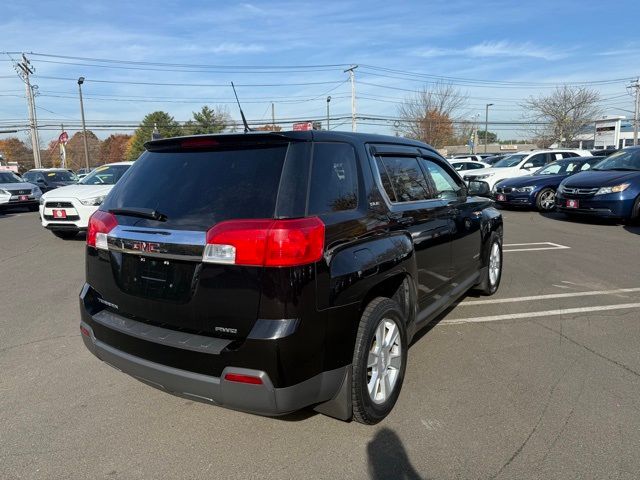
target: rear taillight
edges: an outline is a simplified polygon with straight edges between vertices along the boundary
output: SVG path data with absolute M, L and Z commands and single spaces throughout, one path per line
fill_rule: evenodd
M 203 257 L 203 262 L 241 265 L 264 266 L 280 267 L 302 265 L 316 262 L 322 258 L 324 247 L 325 227 L 321 220 L 315 217 L 301 219 L 281 220 L 238 220 L 221 222 L 210 229 L 206 236 L 206 245 Z
M 111 213 L 98 210 L 89 219 L 87 235 L 86 237 L 87 245 L 99 249 L 108 250 L 107 235 L 111 230 L 117 226 L 117 218 Z
M 189 149 L 208 148 L 218 146 L 219 142 L 213 139 L 209 138 L 202 138 L 196 137 L 194 138 L 189 138 L 184 140 L 180 143 L 181 147 L 185 149 Z

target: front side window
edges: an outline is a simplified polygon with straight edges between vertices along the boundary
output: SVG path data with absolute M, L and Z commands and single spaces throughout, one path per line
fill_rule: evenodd
M 344 143 L 319 143 L 314 143 L 312 170 L 310 185 L 308 213 L 311 215 L 355 209 L 357 205 L 358 185 L 357 163 L 354 149 L 351 145 Z
M 541 153 L 543 154 L 538 154 L 533 156 L 526 161 L 525 165 L 527 165 L 532 164 L 530 165 L 532 166 L 527 168 L 538 168 L 543 166 L 546 164 L 547 154 L 545 153 Z
M 425 176 L 419 166 L 417 158 L 413 157 L 376 157 L 377 166 L 380 173 L 383 186 L 390 199 L 395 202 L 404 202 L 425 200 L 430 198 L 430 194 Z
M 458 198 L 461 188 L 449 173 L 442 167 L 433 161 L 426 159 L 419 159 L 431 179 L 435 189 L 435 198 L 446 199 Z

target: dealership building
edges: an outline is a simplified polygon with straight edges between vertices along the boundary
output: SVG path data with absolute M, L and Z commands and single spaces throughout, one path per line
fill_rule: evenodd
M 606 116 L 595 121 L 589 132 L 586 130 L 575 138 L 579 144 L 579 148 L 590 149 L 606 149 L 621 148 L 633 145 L 634 129 L 632 120 L 628 120 L 623 116 Z

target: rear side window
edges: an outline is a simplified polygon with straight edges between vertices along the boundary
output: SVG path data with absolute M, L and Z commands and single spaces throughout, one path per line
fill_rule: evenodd
M 278 144 L 255 148 L 240 148 L 217 151 L 169 152 L 146 152 L 117 184 L 103 205 L 102 210 L 137 207 L 154 209 L 168 218 L 165 222 L 129 217 L 125 217 L 127 222 L 139 226 L 202 231 L 221 221 L 231 219 L 273 218 L 277 192 L 287 145 Z
M 308 213 L 312 215 L 355 209 L 357 205 L 358 187 L 358 178 L 355 151 L 351 145 L 344 143 L 326 143 L 316 142 L 313 148 L 313 157 L 309 196 Z
M 419 166 L 417 158 L 413 157 L 385 157 L 376 157 L 377 166 L 380 172 L 383 186 L 387 194 L 392 201 L 399 202 L 404 202 L 425 200 L 430 198 L 429 192 L 425 176 Z

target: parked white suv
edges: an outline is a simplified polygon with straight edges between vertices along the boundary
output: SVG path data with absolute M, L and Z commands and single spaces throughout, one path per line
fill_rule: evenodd
M 469 184 L 470 192 L 477 195 L 490 195 L 496 184 L 500 181 L 505 179 L 523 176 L 532 174 L 549 163 L 566 158 L 576 157 L 591 156 L 589 151 L 577 149 L 556 149 L 552 150 L 536 150 L 512 154 L 495 163 L 491 168 L 482 169 L 475 172 L 463 173 L 463 179 Z
M 96 168 L 77 184 L 61 187 L 50 191 L 41 196 L 39 209 L 42 226 L 50 230 L 58 237 L 67 239 L 72 238 L 79 232 L 87 229 L 89 217 L 96 211 L 106 196 L 117 182 L 134 162 L 119 162 L 104 165 Z

